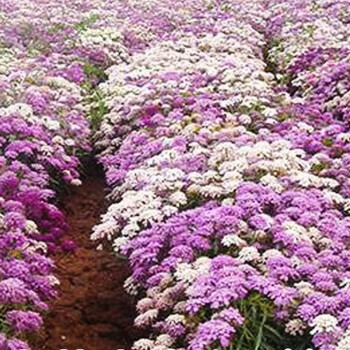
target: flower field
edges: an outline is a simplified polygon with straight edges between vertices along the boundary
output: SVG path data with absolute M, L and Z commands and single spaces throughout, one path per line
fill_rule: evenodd
M 113 248 L 117 259 L 126 259 L 131 270 L 124 288 L 135 301 L 138 314 L 134 322 L 145 336 L 133 342 L 133 350 L 285 350 L 350 350 L 350 4 L 341 0 L 119 0 L 0 0 L 0 145 L 0 350 L 30 349 L 32 336 L 45 326 L 44 317 L 60 288 L 54 270 L 57 251 L 74 251 L 76 243 L 63 238 L 69 227 L 60 205 L 68 188 L 81 185 L 85 157 L 94 157 L 103 167 L 109 191 L 106 198 L 108 208 L 90 234 L 98 250 Z

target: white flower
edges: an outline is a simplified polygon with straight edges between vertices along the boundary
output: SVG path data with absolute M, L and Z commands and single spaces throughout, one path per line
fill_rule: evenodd
M 38 232 L 38 228 L 35 222 L 31 220 L 27 220 L 26 222 L 26 226 L 25 228 L 27 232 L 31 234 L 36 233 Z
M 53 120 L 49 118 L 48 117 L 45 123 L 46 127 L 50 130 L 52 131 L 56 131 L 60 129 L 60 123 L 57 121 Z
M 177 303 L 176 303 L 174 307 L 173 306 L 173 311 L 177 313 L 185 313 L 186 311 L 186 301 L 181 301 Z
M 165 346 L 167 349 L 170 346 L 174 343 L 174 339 L 170 336 L 167 334 L 160 334 L 156 339 L 155 344 L 161 346 Z
M 152 299 L 147 297 L 140 300 L 139 300 L 136 306 L 137 310 L 141 313 L 143 313 L 153 308 L 154 307 L 154 303 Z
M 121 247 L 125 245 L 128 241 L 128 238 L 123 236 L 119 236 L 121 237 L 117 237 L 113 242 L 113 247 L 115 251 L 115 252 L 119 252 Z
M 49 282 L 51 286 L 53 286 L 60 285 L 60 281 L 53 275 L 48 275 Z
M 179 263 L 176 270 L 174 274 L 176 279 L 185 283 L 186 284 L 190 284 L 196 280 L 198 276 L 198 272 L 188 263 Z
M 303 265 L 304 263 L 304 261 L 300 259 L 300 258 L 296 256 L 292 256 L 291 259 L 290 259 L 294 268 L 297 268 Z
M 163 207 L 162 214 L 166 216 L 170 216 L 178 212 L 178 209 L 174 206 L 168 205 L 166 205 Z M 161 219 L 157 219 L 154 221 L 161 221 Z M 153 221 L 152 219 L 151 223 Z
M 222 205 L 227 206 L 232 206 L 234 203 L 234 199 L 232 198 L 226 198 L 222 201 Z
M 158 298 L 162 291 L 160 287 L 159 286 L 155 286 L 157 287 L 154 287 L 147 289 L 147 297 L 152 298 Z
M 260 180 L 261 183 L 268 186 L 274 190 L 279 193 L 282 193 L 284 189 L 285 188 L 281 185 L 276 177 L 270 174 L 265 174 Z
M 337 345 L 336 350 L 350 350 L 350 328 L 348 328 Z
M 76 186 L 80 186 L 82 183 L 80 179 L 72 179 L 70 183 L 72 184 L 70 185 Z
M 292 238 L 293 242 L 294 243 L 298 243 L 304 241 L 312 242 L 311 241 L 310 237 L 309 239 L 308 231 L 302 226 L 293 221 L 286 221 L 282 224 L 286 234 Z
M 343 196 L 338 193 L 331 191 L 327 189 L 326 188 L 323 192 L 324 196 L 336 204 L 343 204 L 345 200 Z
M 99 244 L 98 246 L 97 244 L 96 250 L 98 251 L 102 251 L 103 249 L 103 244 Z
M 164 345 L 156 345 L 151 349 L 154 350 L 172 350 L 172 349 Z
M 345 278 L 341 281 L 340 286 L 345 289 L 349 289 L 350 287 L 350 278 Z
M 268 249 L 270 250 L 266 250 L 262 255 L 262 257 L 263 261 L 267 261 L 269 258 L 282 256 L 283 255 L 280 250 L 276 249 Z
M 337 139 L 341 140 L 342 141 L 347 143 L 350 142 L 350 133 L 339 133 L 341 134 L 337 135 Z
M 304 122 L 299 122 L 298 124 L 297 122 L 298 128 L 302 131 L 304 131 L 310 133 L 314 132 L 314 127 L 313 127 L 310 125 Z
M 169 198 L 170 202 L 176 206 L 185 205 L 187 202 L 187 198 L 185 193 L 181 191 L 175 191 Z
M 239 121 L 243 124 L 250 124 L 252 121 L 251 117 L 248 115 L 244 114 L 240 116 L 239 117 Z
M 345 199 L 344 204 L 344 209 L 346 212 L 350 212 L 350 199 Z
M 143 339 L 140 339 L 133 344 L 132 350 L 151 350 L 154 346 L 154 341 L 153 341 L 149 339 L 141 338 Z
M 65 154 L 64 156 L 63 154 L 63 160 L 69 163 L 71 162 L 72 158 L 69 156 Z
M 151 325 L 153 321 L 157 319 L 159 311 L 158 309 L 150 309 L 138 316 L 136 318 L 134 322 L 137 327 L 142 327 L 146 326 Z
M 245 245 L 247 243 L 237 235 L 235 234 L 230 234 L 225 236 L 224 236 L 221 241 L 223 245 L 227 247 L 234 246 L 241 247 Z
M 50 146 L 48 145 L 44 145 L 40 147 L 42 148 L 40 149 L 43 154 L 49 156 L 53 154 L 54 153 L 54 149 Z
M 265 107 L 263 111 L 262 110 L 262 114 L 266 117 L 275 117 L 277 114 L 277 110 L 273 108 L 271 108 Z
M 4 228 L 6 227 L 5 220 L 5 216 L 2 214 L 0 214 L 0 228 Z
M 165 319 L 165 322 L 172 325 L 181 324 L 185 324 L 185 316 L 180 314 L 173 314 L 169 316 Z
M 109 220 L 111 221 L 105 221 L 98 225 L 93 227 L 93 232 L 91 236 L 92 241 L 93 240 L 97 240 L 107 238 L 105 239 L 111 240 L 113 236 L 117 233 L 119 228 L 117 222 L 115 221 Z
M 27 118 L 33 115 L 33 110 L 31 106 L 27 104 L 23 103 L 15 103 L 4 109 L 4 113 L 6 116 L 13 115 L 18 115 L 22 117 Z
M 193 263 L 193 267 L 197 270 L 199 274 L 204 274 L 208 272 L 209 272 L 211 265 L 211 259 L 208 257 L 202 256 L 204 257 L 200 257 Z
M 30 243 L 25 244 L 22 248 L 24 252 L 25 251 L 30 254 L 40 251 L 46 253 L 47 253 L 48 249 L 47 244 L 43 242 L 35 241 L 33 240 L 30 245 Z
M 299 282 L 294 285 L 298 290 L 303 297 L 305 297 L 314 292 L 314 288 L 312 284 L 308 282 L 302 281 L 300 282 Z
M 329 314 L 321 314 L 314 318 L 310 325 L 310 326 L 314 328 L 309 333 L 313 335 L 318 333 L 331 332 L 337 330 L 338 321 L 337 318 Z
M 260 258 L 260 254 L 256 248 L 254 247 L 244 247 L 239 253 L 238 259 L 243 262 L 245 262 L 258 261 Z
M 173 277 L 171 273 L 165 273 L 158 285 L 159 285 L 160 288 L 164 288 L 168 286 L 174 281 Z
M 139 287 L 135 282 L 132 277 L 131 275 L 130 277 L 125 280 L 124 284 L 124 288 L 129 295 L 137 295 L 138 293 L 138 287 Z
M 63 137 L 62 137 L 58 135 L 57 135 L 52 138 L 52 142 L 55 144 L 63 145 L 65 141 L 64 141 Z
M 286 325 L 286 332 L 294 336 L 299 335 L 303 335 L 305 328 L 306 330 L 306 325 L 299 319 L 293 319 L 295 320 L 290 320 Z
M 136 232 L 138 232 L 140 229 L 140 225 L 139 227 L 138 223 L 133 221 L 128 224 L 124 226 L 123 230 L 121 232 L 124 237 L 120 237 L 125 240 L 124 241 L 126 244 L 127 240 L 126 237 L 131 237 L 135 236 Z M 113 242 L 115 242 L 115 246 L 117 246 L 116 242 L 118 238 Z
M 71 138 L 67 139 L 64 141 L 66 145 L 71 147 L 75 146 L 76 142 L 72 139 Z

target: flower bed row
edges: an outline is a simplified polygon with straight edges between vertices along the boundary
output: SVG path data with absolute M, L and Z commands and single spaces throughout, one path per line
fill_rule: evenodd
M 349 12 L 347 4 L 341 1 L 206 1 L 188 2 L 181 10 L 178 1 L 167 2 L 169 10 L 166 17 L 172 28 L 160 21 L 158 32 L 154 30 L 154 21 L 147 21 L 158 13 L 152 2 L 145 2 L 144 21 L 158 40 L 152 38 L 141 47 L 125 44 L 132 56 L 107 70 L 108 80 L 98 86 L 107 111 L 95 136 L 95 144 L 112 190 L 110 198 L 113 202 L 92 235 L 93 240 L 112 240 L 116 253 L 128 258 L 133 273 L 126 283 L 127 290 L 139 298 L 136 325 L 147 330 L 151 337 L 135 342 L 134 349 L 141 350 L 191 349 L 301 349 L 344 350 L 350 347 L 350 307 L 349 142 L 349 83 L 348 64 Z
M 95 41 L 98 22 L 105 23 L 107 16 L 97 14 L 98 3 L 87 4 L 83 1 L 0 1 L 0 150 L 0 350 L 30 349 L 27 343 L 31 333 L 36 332 L 43 323 L 42 315 L 48 308 L 48 302 L 57 294 L 56 285 L 60 283 L 54 275 L 54 265 L 48 254 L 58 249 L 73 249 L 72 241 L 62 242 L 61 236 L 67 229 L 67 223 L 63 214 L 55 205 L 56 190 L 69 185 L 79 185 L 79 157 L 91 152 L 89 123 L 86 118 L 87 111 L 85 105 L 86 96 L 100 79 L 100 69 L 112 59 L 116 62 L 116 52 L 125 55 L 114 40 L 118 33 L 110 29 L 105 35 L 109 41 Z

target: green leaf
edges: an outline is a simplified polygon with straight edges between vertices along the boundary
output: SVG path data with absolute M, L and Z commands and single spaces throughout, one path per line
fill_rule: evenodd
M 266 329 L 270 332 L 276 337 L 279 339 L 283 339 L 282 335 L 274 328 L 266 324 L 264 326 L 265 330 Z
M 259 331 L 257 337 L 255 346 L 254 350 L 259 350 L 259 348 L 261 344 L 263 336 L 263 330 L 267 317 L 266 313 L 263 318 L 261 325 L 260 323 Z

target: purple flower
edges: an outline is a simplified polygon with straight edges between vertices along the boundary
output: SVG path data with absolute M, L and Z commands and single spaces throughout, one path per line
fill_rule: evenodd
M 235 333 L 235 328 L 228 323 L 224 321 L 220 320 L 212 320 L 207 322 L 200 325 L 197 334 L 193 340 L 191 340 L 189 348 L 191 350 L 203 350 L 209 347 L 213 343 L 218 341 L 222 347 L 228 347 Z
M 11 311 L 7 312 L 6 316 L 6 320 L 15 331 L 24 332 L 33 332 L 37 330 L 41 327 L 43 322 L 41 317 L 38 313 L 30 311 L 26 311 L 14 310 L 15 311 Z

